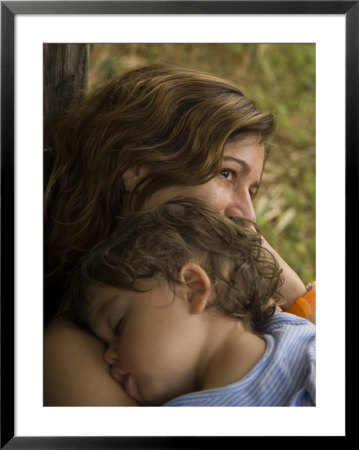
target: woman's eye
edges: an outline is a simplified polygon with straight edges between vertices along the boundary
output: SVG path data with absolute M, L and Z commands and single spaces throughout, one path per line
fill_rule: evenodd
M 251 190 L 249 192 L 251 199 L 254 199 L 258 192 L 259 186 L 259 185 L 256 187 L 255 187 Z
M 222 176 L 229 180 L 232 180 L 234 178 L 235 174 L 232 170 L 228 169 L 222 169 L 220 173 Z
M 257 191 L 257 190 L 253 191 L 251 191 L 249 192 L 251 200 L 252 198 L 253 200 L 256 195 Z

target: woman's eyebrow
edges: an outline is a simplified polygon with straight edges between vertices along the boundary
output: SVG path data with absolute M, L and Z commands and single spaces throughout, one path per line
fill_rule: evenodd
M 250 173 L 251 169 L 247 162 L 243 160 L 234 157 L 228 156 L 226 156 L 222 159 L 225 161 L 231 161 L 235 162 L 241 166 L 242 170 L 245 175 Z
M 227 156 L 223 158 L 225 162 L 226 161 L 233 161 L 240 165 L 242 169 L 244 175 L 246 175 L 250 173 L 251 169 L 247 162 L 243 160 L 234 157 L 228 156 Z M 251 186 L 256 189 L 259 189 L 261 180 L 254 182 Z

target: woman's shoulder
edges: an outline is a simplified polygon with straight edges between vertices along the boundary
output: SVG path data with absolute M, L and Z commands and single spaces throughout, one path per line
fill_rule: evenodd
M 59 316 L 52 320 L 45 328 L 45 338 L 53 339 L 60 338 L 66 338 L 75 336 L 86 337 L 97 339 L 88 332 L 88 331 L 82 328 L 77 325 L 72 321 L 65 317 Z
M 87 331 L 81 328 L 71 321 L 60 318 L 54 321 L 45 328 L 44 335 L 44 346 L 57 347 L 56 351 L 66 350 L 66 354 L 71 354 L 71 352 L 76 351 L 76 347 L 81 347 L 86 346 L 86 349 L 90 350 L 91 348 L 95 348 L 97 352 L 104 350 L 104 345 L 97 338 Z
M 110 377 L 108 367 L 103 358 L 104 344 L 94 336 L 67 320 L 58 319 L 45 328 L 44 339 L 44 402 L 46 406 L 136 406 L 135 402 L 126 395 L 119 384 Z

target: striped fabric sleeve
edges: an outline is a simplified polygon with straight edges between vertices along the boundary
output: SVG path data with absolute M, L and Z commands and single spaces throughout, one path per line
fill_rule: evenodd
M 267 344 L 265 353 L 261 359 L 248 374 L 233 384 L 215 389 L 191 393 L 177 398 L 170 401 L 162 406 L 315 406 L 316 379 L 315 372 L 315 326 L 308 321 L 288 313 L 278 313 L 271 318 L 265 330 L 263 336 Z

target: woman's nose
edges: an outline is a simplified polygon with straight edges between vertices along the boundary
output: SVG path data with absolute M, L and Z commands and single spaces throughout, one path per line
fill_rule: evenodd
M 104 355 L 105 362 L 111 366 L 114 364 L 118 357 L 117 354 L 116 350 L 111 347 L 108 347 L 105 352 Z
M 237 194 L 227 206 L 225 210 L 225 215 L 231 217 L 243 217 L 252 220 L 253 222 L 256 220 L 256 216 L 251 197 L 248 191 L 247 193 Z

